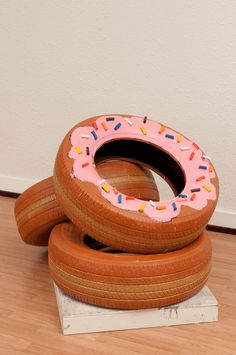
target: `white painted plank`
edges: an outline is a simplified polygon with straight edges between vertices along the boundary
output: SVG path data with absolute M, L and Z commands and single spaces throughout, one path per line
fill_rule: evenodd
M 191 298 L 183 302 L 168 307 L 139 310 L 116 310 L 93 306 L 78 301 L 66 295 L 54 284 L 63 335 L 106 331 L 155 327 L 206 322 L 218 321 L 218 305 L 217 301 L 207 286 L 206 286 L 197 294 Z

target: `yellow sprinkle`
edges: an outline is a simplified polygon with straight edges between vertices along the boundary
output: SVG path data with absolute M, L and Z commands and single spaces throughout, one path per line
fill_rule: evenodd
M 180 143 L 181 141 L 181 137 L 182 139 L 181 135 L 178 135 L 177 138 L 177 142 Z
M 110 191 L 109 187 L 107 185 L 103 184 L 101 184 L 102 189 L 106 192 L 109 193 Z
M 214 166 L 210 165 L 209 170 L 209 172 L 213 172 L 213 167 Z
M 158 210 L 162 210 L 166 209 L 166 206 L 164 205 L 158 205 L 160 206 L 156 206 L 157 211 Z
M 142 203 L 139 208 L 139 212 L 144 212 L 144 211 L 146 204 L 144 203 Z
M 186 198 L 178 198 L 178 201 L 186 201 L 188 199 Z
M 162 124 L 162 126 L 160 128 L 158 133 L 160 134 L 164 132 L 165 128 Z
M 145 128 L 144 127 L 140 127 L 140 129 L 144 135 L 147 135 L 147 132 Z
M 203 185 L 203 188 L 209 192 L 211 192 L 211 190 L 209 186 L 207 185 Z
M 81 154 L 82 152 L 81 148 L 82 147 L 78 146 L 74 149 L 76 149 L 77 153 Z

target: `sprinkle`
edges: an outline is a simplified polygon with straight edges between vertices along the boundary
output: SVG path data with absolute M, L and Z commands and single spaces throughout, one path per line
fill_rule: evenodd
M 196 194 L 193 194 L 190 199 L 192 201 L 196 198 Z
M 117 196 L 118 193 L 118 189 L 117 191 L 116 187 L 113 187 L 113 191 Z
M 209 172 L 213 172 L 213 167 L 214 166 L 210 165 L 209 170 Z
M 121 126 L 121 123 L 118 123 L 114 128 L 114 130 L 118 130 Z
M 191 192 L 198 192 L 202 189 L 198 188 L 193 188 L 195 189 L 191 189 Z
M 174 202 L 173 201 L 172 206 L 174 211 L 178 210 L 177 209 L 176 203 Z
M 126 200 L 134 200 L 136 198 L 133 196 L 126 196 Z
M 199 169 L 203 169 L 206 170 L 207 168 L 207 166 L 201 165 L 199 165 Z
M 192 152 L 189 157 L 189 160 L 192 160 L 195 154 L 196 153 Z
M 145 116 L 143 120 L 144 125 L 147 121 L 147 116 Z
M 131 127 L 133 124 L 134 123 L 127 118 L 125 118 L 125 120 Z
M 82 168 L 87 167 L 89 164 L 89 162 L 84 163 L 82 164 Z
M 197 149 L 199 149 L 199 146 L 194 142 L 191 144 Z
M 160 205 L 156 206 L 157 211 L 158 210 L 162 210 L 166 209 L 166 206 L 164 205 Z
M 89 135 L 85 134 L 81 134 L 81 138 L 84 138 L 89 139 L 91 137 Z
M 107 117 L 106 120 L 107 122 L 112 121 L 116 120 L 115 119 L 114 117 Z
M 155 207 L 155 203 L 151 200 L 149 202 L 152 207 Z
M 74 149 L 76 149 L 77 153 L 81 154 L 82 152 L 81 148 L 82 147 L 78 146 Z
M 197 183 L 198 182 L 206 178 L 204 177 L 206 176 L 202 176 L 196 179 Z
M 187 195 L 183 194 L 179 194 L 178 197 L 181 198 L 187 198 Z
M 211 157 L 204 155 L 202 155 L 203 160 L 204 159 L 211 160 Z
M 90 155 L 90 151 L 88 145 L 86 148 L 86 155 Z
M 203 187 L 206 191 L 211 192 L 211 190 L 209 186 L 207 185 L 203 185 Z
M 187 201 L 187 198 L 178 198 L 179 203 L 181 201 Z
M 92 131 L 91 133 L 93 136 L 96 141 L 98 137 L 97 136 L 97 135 L 95 131 Z
M 103 184 L 107 181 L 104 179 L 103 179 L 99 181 L 99 185 Z
M 179 148 L 181 149 L 181 151 L 189 150 L 190 148 L 190 146 L 187 146 Z
M 165 137 L 170 139 L 174 139 L 174 136 L 169 134 L 165 134 Z
M 118 196 L 118 203 L 122 203 L 122 195 L 120 193 Z
M 105 131 L 109 130 L 108 129 L 108 128 L 105 121 L 101 123 L 102 126 Z
M 162 124 L 161 126 L 158 133 L 160 134 L 164 132 L 165 128 Z
M 140 127 L 140 129 L 144 135 L 147 135 L 147 132 L 145 128 L 144 127 Z
M 106 192 L 109 193 L 110 191 L 109 187 L 107 185 L 103 184 L 101 184 L 102 189 Z
M 96 122 L 95 120 L 92 124 L 93 128 L 96 130 L 98 130 L 98 127 Z
M 181 141 L 181 137 L 182 139 L 181 135 L 178 135 L 177 138 L 177 143 L 180 143 Z
M 140 212 L 144 212 L 144 211 L 146 204 L 143 202 L 140 206 L 138 211 Z

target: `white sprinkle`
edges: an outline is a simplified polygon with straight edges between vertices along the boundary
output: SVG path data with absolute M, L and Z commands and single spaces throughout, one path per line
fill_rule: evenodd
M 188 150 L 191 148 L 188 146 L 184 146 L 186 147 L 183 147 L 179 148 L 183 151 Z
M 209 156 L 203 155 L 202 156 L 203 159 L 211 160 L 211 158 Z
M 106 182 L 106 180 L 104 179 L 100 180 L 99 183 L 100 185 Z
M 151 200 L 149 202 L 152 207 L 155 207 L 155 203 Z
M 85 134 L 81 134 L 81 138 L 84 138 L 89 139 L 91 137 L 89 135 Z
M 133 124 L 134 123 L 127 118 L 125 118 L 125 120 L 131 127 Z

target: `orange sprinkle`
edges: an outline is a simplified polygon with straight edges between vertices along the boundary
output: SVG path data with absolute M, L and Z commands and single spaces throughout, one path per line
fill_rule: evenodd
M 160 206 L 156 206 L 157 211 L 158 210 L 162 210 L 166 209 L 166 206 L 164 205 L 158 205 Z
M 126 200 L 134 200 L 136 198 L 133 196 L 126 196 Z
M 202 176 L 196 179 L 197 183 L 198 182 L 206 178 L 204 177 L 206 176 Z
M 197 194 L 193 194 L 190 199 L 192 201 L 195 199 L 196 195 Z
M 105 121 L 101 123 L 101 124 L 105 131 L 109 130 L 108 129 L 108 128 Z
M 165 128 L 162 124 L 162 126 L 160 128 L 158 133 L 160 134 L 164 132 Z
M 181 141 L 181 137 L 182 139 L 181 135 L 178 135 L 177 138 L 177 143 L 180 143 Z
M 213 172 L 213 167 L 210 163 L 209 172 Z

